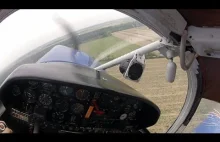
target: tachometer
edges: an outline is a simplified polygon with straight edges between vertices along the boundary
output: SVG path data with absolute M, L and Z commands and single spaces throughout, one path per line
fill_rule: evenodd
M 79 114 L 83 112 L 84 112 L 84 106 L 82 104 L 78 103 L 74 104 L 71 106 L 72 113 L 73 111 L 75 114 Z
M 69 104 L 68 103 L 66 100 L 60 99 L 56 101 L 55 105 L 56 109 L 60 111 L 61 112 L 66 112 L 68 109 Z
M 77 91 L 76 94 L 76 98 L 79 100 L 83 101 L 88 100 L 90 94 L 89 91 L 82 89 L 81 89 Z
M 39 98 L 39 102 L 43 105 L 47 106 L 51 104 L 52 103 L 52 99 L 50 95 L 46 94 L 41 94 Z
M 63 95 L 71 95 L 73 92 L 73 88 L 66 86 L 61 86 L 59 89 L 60 93 Z
M 36 100 L 36 95 L 34 91 L 30 89 L 26 89 L 24 92 L 25 97 L 27 102 L 30 103 L 34 103 Z

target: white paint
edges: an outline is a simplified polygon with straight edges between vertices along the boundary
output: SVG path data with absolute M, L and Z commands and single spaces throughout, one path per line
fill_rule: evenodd
M 188 70 L 192 64 L 194 60 L 197 56 L 197 54 L 193 54 L 195 55 L 191 58 L 189 59 L 188 57 L 189 62 L 186 63 L 185 58 L 186 46 L 187 32 L 186 30 L 185 30 L 181 38 L 180 49 L 180 64 L 182 69 L 184 70 Z
M 198 55 L 208 57 L 220 58 L 220 28 L 214 28 L 200 27 L 190 26 L 188 29 L 188 40 L 191 44 Z M 211 50 L 213 51 L 212 56 L 207 56 L 206 52 L 205 51 L 207 50 Z
M 176 65 L 172 60 L 169 60 L 166 68 L 166 80 L 171 83 L 174 82 L 175 79 L 177 66 Z

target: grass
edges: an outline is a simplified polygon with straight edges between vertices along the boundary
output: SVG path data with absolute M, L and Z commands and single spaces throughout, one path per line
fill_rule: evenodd
M 139 45 L 129 43 L 118 38 L 113 36 L 109 36 L 107 37 L 106 37 L 98 39 L 85 43 L 81 44 L 80 47 L 81 51 L 83 51 L 85 52 L 94 58 L 95 58 L 99 55 L 106 50 L 111 50 L 109 49 L 117 48 L 117 46 L 124 45 L 125 45 L 124 48 L 117 51 L 109 55 L 103 59 L 102 58 L 101 63 L 106 62 L 121 56 L 134 50 L 140 47 Z

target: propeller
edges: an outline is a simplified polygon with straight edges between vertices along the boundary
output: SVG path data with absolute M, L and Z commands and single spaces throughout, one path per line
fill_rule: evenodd
M 73 44 L 73 47 L 75 50 L 76 51 L 74 56 L 74 58 L 76 54 L 79 50 L 79 44 L 80 46 L 79 42 L 78 35 L 75 31 L 70 25 L 67 21 L 60 17 L 61 16 L 56 15 L 54 18 L 54 21 L 62 27 L 68 34 L 69 36 L 70 34 L 70 38 Z
M 94 62 L 90 60 L 90 56 L 89 55 L 85 53 L 86 54 L 76 54 L 79 53 L 84 53 L 80 51 L 80 43 L 79 38 L 77 33 L 68 22 L 59 16 L 57 15 L 54 16 L 54 21 L 61 26 L 61 27 L 67 34 L 68 35 L 70 36 L 70 39 L 73 44 L 74 51 L 73 53 L 73 57 L 76 62 L 74 63 L 80 64 L 84 64 L 89 67 L 89 66 Z

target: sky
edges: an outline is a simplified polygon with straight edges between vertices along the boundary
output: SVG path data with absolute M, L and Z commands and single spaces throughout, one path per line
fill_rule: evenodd
M 1 50 L 0 55 L 0 62 L 1 68 L 3 68 L 14 61 L 21 56 L 37 47 L 54 39 L 61 36 L 66 34 L 53 19 L 57 16 L 61 17 L 69 23 L 74 26 L 74 29 L 77 30 L 94 25 L 108 21 L 114 20 L 126 17 L 128 16 L 115 10 L 108 10 L 102 9 L 104 10 L 98 9 L 99 10 L 91 9 L 93 10 L 86 9 L 78 10 L 80 9 L 74 10 L 55 10 L 57 9 L 49 10 L 30 10 L 24 9 L 26 10 L 20 10 L 14 13 L 4 20 L 0 25 L 0 46 Z

